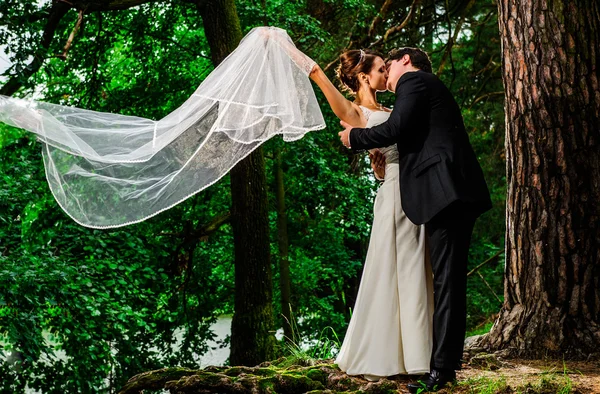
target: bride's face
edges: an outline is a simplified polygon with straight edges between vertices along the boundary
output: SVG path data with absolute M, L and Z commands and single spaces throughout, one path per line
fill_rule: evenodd
M 369 85 L 374 89 L 378 91 L 385 91 L 387 88 L 387 84 L 388 74 L 387 69 L 385 63 L 383 59 L 379 57 L 374 59 L 373 66 L 371 70 L 368 75 Z

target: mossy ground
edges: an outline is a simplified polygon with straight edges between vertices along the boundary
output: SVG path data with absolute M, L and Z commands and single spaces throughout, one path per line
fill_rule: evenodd
M 181 368 L 172 368 L 148 372 L 133 377 L 121 391 L 121 394 L 141 393 L 141 389 L 146 394 L 151 390 L 167 389 L 171 394 L 188 393 L 281 393 L 285 394 L 300 393 L 322 394 L 329 393 L 372 393 L 376 394 L 407 393 L 406 384 L 417 380 L 415 376 L 395 376 L 375 382 L 369 382 L 361 377 L 348 376 L 342 372 L 329 360 L 318 360 L 308 363 L 304 360 L 301 365 L 290 363 L 290 359 L 281 359 L 271 363 L 264 363 L 256 367 L 210 367 L 197 371 Z M 453 386 L 440 391 L 439 394 L 574 394 L 600 393 L 600 365 L 597 361 L 588 363 L 576 362 L 538 361 L 515 360 L 500 361 L 489 355 L 469 364 L 458 373 L 458 382 Z

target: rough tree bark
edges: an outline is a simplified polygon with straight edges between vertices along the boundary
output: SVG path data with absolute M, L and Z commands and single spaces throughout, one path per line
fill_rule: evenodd
M 499 24 L 502 42 L 506 110 L 507 204 L 506 264 L 505 273 L 505 300 L 499 319 L 482 343 L 490 349 L 507 349 L 515 355 L 527 357 L 558 357 L 585 358 L 600 348 L 600 91 L 598 83 L 600 75 L 600 9 L 597 1 L 500 0 L 499 5 Z
M 235 365 L 256 365 L 266 360 L 274 358 L 274 349 L 275 339 L 272 333 L 273 326 L 272 297 L 272 276 L 270 260 L 268 209 L 265 164 L 262 148 L 258 148 L 245 159 L 239 162 L 231 172 L 232 210 L 232 225 L 234 236 L 235 260 L 235 281 L 234 314 L 232 322 L 230 364 Z M 202 1 L 198 0 L 197 7 L 202 17 L 206 36 L 211 50 L 211 56 L 215 65 L 220 63 L 238 44 L 242 37 L 240 23 L 237 14 L 234 0 L 216 0 Z

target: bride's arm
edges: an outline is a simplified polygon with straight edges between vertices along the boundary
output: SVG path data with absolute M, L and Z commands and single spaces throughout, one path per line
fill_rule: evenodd
M 334 113 L 340 120 L 353 125 L 364 123 L 364 119 L 359 108 L 343 96 L 330 80 L 318 64 L 315 64 L 309 76 L 319 87 L 321 89 Z
M 307 73 L 312 80 L 316 83 L 323 92 L 327 100 L 335 115 L 341 120 L 356 127 L 365 127 L 365 122 L 364 117 L 358 107 L 344 97 L 333 84 L 319 66 L 310 58 L 298 49 L 296 47 L 283 30 L 267 28 L 262 28 L 261 33 L 264 37 L 271 38 L 282 48 L 296 65 Z

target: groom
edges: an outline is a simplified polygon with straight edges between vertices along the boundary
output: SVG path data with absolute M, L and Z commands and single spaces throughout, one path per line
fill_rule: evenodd
M 476 218 L 491 207 L 490 195 L 480 167 L 469 141 L 459 107 L 448 89 L 432 72 L 430 60 L 425 52 L 414 48 L 402 48 L 391 52 L 388 61 L 388 89 L 396 94 L 395 106 L 387 122 L 371 128 L 352 128 L 343 122 L 345 130 L 339 133 L 343 144 L 355 151 L 378 148 L 396 144 L 400 155 L 400 186 L 402 207 L 407 217 L 415 224 L 424 224 L 429 238 L 430 258 L 434 275 L 434 286 L 433 347 L 430 372 L 417 383 L 408 385 L 410 392 L 415 393 L 420 390 L 435 391 L 456 379 L 455 371 L 461 368 L 461 360 L 466 329 L 466 292 L 467 260 L 471 235 Z

